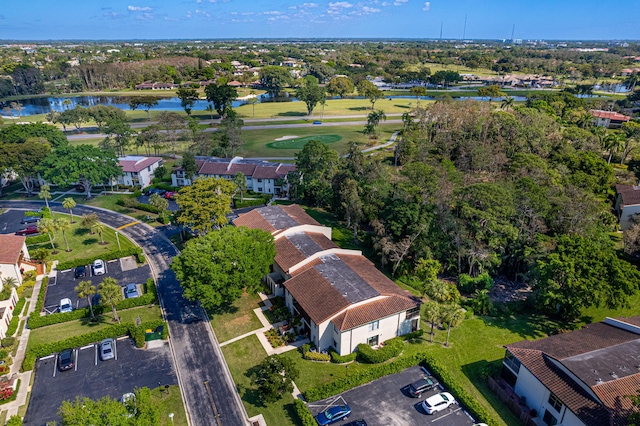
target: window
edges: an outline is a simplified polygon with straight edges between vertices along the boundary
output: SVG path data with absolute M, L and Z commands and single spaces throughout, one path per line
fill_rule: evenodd
M 511 353 L 507 351 L 504 360 L 504 364 L 506 365 L 517 374 L 519 371 L 521 363 Z
M 380 329 L 379 328 L 379 321 L 375 321 L 368 324 L 368 331 L 372 331 Z
M 262 183 L 262 179 L 257 179 L 258 184 L 259 183 Z
M 553 394 L 550 394 L 548 401 L 549 406 L 551 406 L 556 412 L 560 413 L 562 409 L 563 405 L 561 401 Z
M 258 193 L 259 192 L 263 192 L 263 188 L 262 187 L 258 187 L 260 188 L 257 188 Z
M 378 335 L 370 337 L 367 340 L 367 344 L 370 346 L 377 346 L 378 344 Z
M 420 307 L 414 307 L 416 308 L 412 308 L 406 311 L 406 318 L 409 319 L 420 314 Z
M 558 422 L 558 420 L 547 410 L 545 410 L 545 413 L 543 417 L 543 421 L 546 425 L 551 426 L 555 426 Z

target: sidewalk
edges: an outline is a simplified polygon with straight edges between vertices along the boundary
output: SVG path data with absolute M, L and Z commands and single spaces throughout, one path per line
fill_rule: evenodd
M 36 278 L 36 280 L 31 297 L 25 301 L 29 303 L 27 311 L 20 315 L 20 321 L 25 323 L 22 333 L 19 339 L 18 347 L 16 355 L 13 360 L 10 370 L 11 375 L 15 373 L 20 381 L 20 386 L 15 400 L 9 403 L 0 406 L 0 411 L 7 411 L 7 419 L 14 415 L 17 415 L 19 407 L 26 404 L 27 396 L 31 389 L 31 381 L 33 370 L 28 371 L 21 373 L 19 371 L 24 359 L 27 345 L 29 338 L 30 330 L 26 327 L 26 321 L 30 313 L 35 312 L 36 304 L 44 276 L 43 275 Z M 57 262 L 54 262 L 54 269 Z M 49 270 L 49 275 L 53 272 Z

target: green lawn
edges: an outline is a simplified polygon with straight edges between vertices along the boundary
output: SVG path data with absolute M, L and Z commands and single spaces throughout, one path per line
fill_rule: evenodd
M 39 328 L 32 330 L 29 337 L 29 345 L 42 344 L 56 342 L 67 338 L 85 334 L 109 327 L 117 323 L 113 321 L 113 317 L 110 309 L 101 316 L 98 322 L 91 322 L 89 318 L 85 318 L 81 319 Z M 160 308 L 157 304 L 153 306 L 145 306 L 119 311 L 117 311 L 122 323 L 134 323 L 137 316 L 139 316 L 142 322 L 152 321 L 162 319 Z
M 98 195 L 88 200 L 82 200 L 80 203 L 103 208 L 131 216 L 138 221 L 146 223 L 152 226 L 163 226 L 157 220 L 158 215 L 144 211 L 126 207 L 117 204 L 118 200 L 125 197 L 132 198 L 133 195 L 114 194 L 110 195 Z
M 246 338 L 222 347 L 224 356 L 249 417 L 260 414 L 264 416 L 267 425 L 287 426 L 297 424 L 297 417 L 293 410 L 293 398 L 290 394 L 275 403 L 265 405 L 260 402 L 257 388 L 248 374 L 251 369 L 256 366 L 266 357 L 266 353 L 255 335 Z
M 67 252 L 65 242 L 61 231 L 56 231 L 53 240 L 57 253 L 51 255 L 51 260 L 67 261 L 80 258 L 97 257 L 104 253 L 108 253 L 118 249 L 118 245 L 116 240 L 115 231 L 110 228 L 106 227 L 103 233 L 103 239 L 106 244 L 102 245 L 98 234 L 91 235 L 89 230 L 84 228 L 80 224 L 80 218 L 74 215 L 74 223 L 65 233 L 71 251 Z M 135 245 L 127 238 L 120 233 L 119 238 L 121 248 L 125 250 Z M 42 247 L 50 250 L 52 245 L 48 242 L 29 245 L 29 250 L 32 251 Z M 54 218 L 62 217 L 68 219 L 69 215 L 55 213 Z
M 186 415 L 182 398 L 179 387 L 177 386 L 170 386 L 167 392 L 163 386 L 153 389 L 151 392 L 152 401 L 157 402 L 160 410 L 160 421 L 159 425 L 162 426 L 187 425 Z M 174 416 L 172 422 L 169 416 L 172 412 Z
M 262 324 L 253 311 L 258 305 L 261 299 L 257 295 L 245 293 L 242 297 L 234 301 L 231 305 L 208 311 L 211 318 L 211 324 L 215 331 L 217 339 L 221 343 L 254 330 L 262 328 Z

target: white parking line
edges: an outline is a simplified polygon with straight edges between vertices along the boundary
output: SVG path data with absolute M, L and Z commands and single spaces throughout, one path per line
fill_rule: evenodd
M 114 341 L 114 349 L 115 359 L 117 362 L 118 358 L 117 349 L 117 344 L 115 339 Z
M 91 348 L 95 346 L 94 344 L 88 344 L 90 345 L 86 345 L 80 348 L 82 350 Z
M 319 405 L 308 405 L 308 407 L 324 407 L 320 410 L 323 411 L 324 411 L 333 406 L 336 405 L 336 401 L 341 400 L 342 400 L 343 405 L 346 405 L 346 401 L 344 399 L 342 395 L 340 395 L 327 404 Z
M 47 355 L 49 356 L 41 357 L 40 360 L 45 360 L 53 358 L 56 355 Z
M 57 376 L 56 375 L 57 369 L 57 362 L 58 358 L 59 357 L 55 356 L 54 367 L 53 373 L 53 377 Z
M 75 366 L 74 371 L 77 371 L 78 364 L 77 360 L 78 362 L 78 354 L 80 352 L 76 350 L 75 353 L 76 357 L 75 355 Z
M 97 366 L 98 356 L 98 347 L 99 345 L 97 344 L 92 346 L 96 347 L 95 348 L 95 355 L 94 353 L 95 357 L 94 364 L 95 365 Z
M 461 410 L 463 408 L 459 407 L 457 409 L 453 410 L 448 413 L 438 417 L 438 418 L 433 419 L 431 422 L 432 423 L 436 422 L 450 415 L 455 413 L 456 412 Z

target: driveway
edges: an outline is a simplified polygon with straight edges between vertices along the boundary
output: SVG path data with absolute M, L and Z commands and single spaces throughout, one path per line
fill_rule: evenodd
M 225 426 L 247 426 L 247 416 L 209 321 L 185 321 L 185 307 L 189 304 L 182 296 L 182 289 L 169 266 L 171 259 L 179 254 L 177 248 L 160 232 L 148 225 L 137 223 L 124 228 L 120 231 L 144 249 L 153 272 L 157 278 L 158 292 L 169 326 L 171 347 L 174 355 L 178 377 L 190 422 L 193 426 Z M 108 210 L 78 204 L 73 213 L 77 215 L 96 213 L 101 221 L 112 228 L 117 228 L 137 221 L 131 217 Z M 39 209 L 44 203 L 36 201 L 0 201 L 0 208 Z M 67 213 L 60 203 L 49 203 L 55 212 Z
M 24 217 L 24 210 L 8 210 L 0 216 L 0 234 L 13 234 L 20 229 L 22 229 L 28 226 L 20 223 Z
M 35 376 L 30 401 L 23 425 L 43 426 L 50 421 L 60 422 L 57 411 L 64 400 L 75 400 L 76 396 L 98 399 L 107 396 L 118 399 L 125 393 L 134 391 L 135 387 L 148 387 L 152 389 L 161 386 L 179 384 L 172 364 L 170 347 L 166 345 L 160 348 L 146 350 L 138 349 L 130 338 L 115 341 L 116 360 L 101 361 L 98 356 L 98 344 L 76 349 L 77 361 L 74 369 L 62 372 L 57 370 L 57 356 L 38 360 L 35 367 Z
M 423 377 L 424 372 L 420 367 L 415 366 L 396 374 L 387 376 L 330 398 L 308 404 L 314 416 L 332 406 L 347 403 L 353 411 L 350 418 L 337 424 L 341 425 L 357 419 L 365 419 L 369 426 L 375 426 L 433 424 L 437 426 L 470 426 L 474 424 L 473 420 L 460 405 L 455 404 L 444 410 L 433 415 L 427 415 L 421 405 L 425 399 L 442 391 L 437 389 L 424 394 L 419 398 L 411 398 L 407 392 L 408 385 Z
M 62 298 L 70 298 L 74 309 L 87 307 L 88 303 L 86 298 L 78 298 L 75 288 L 80 281 L 91 281 L 93 285 L 97 288 L 104 278 L 109 277 L 117 279 L 121 287 L 125 286 L 130 283 L 134 283 L 143 285 L 147 279 L 152 277 L 150 267 L 146 264 L 131 270 L 123 270 L 120 259 L 106 262 L 106 273 L 103 275 L 95 276 L 90 265 L 86 267 L 87 276 L 82 278 L 74 279 L 74 269 L 62 271 L 58 271 L 56 277 L 48 282 L 44 307 L 47 313 L 53 313 L 58 307 L 59 303 Z

